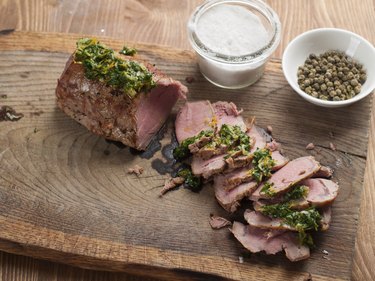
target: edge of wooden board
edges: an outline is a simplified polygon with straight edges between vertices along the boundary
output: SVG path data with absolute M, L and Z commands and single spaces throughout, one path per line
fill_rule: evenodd
M 0 30 L 0 50 L 7 50 L 38 51 L 49 52 L 72 53 L 75 49 L 75 43 L 78 39 L 86 37 L 97 37 L 83 34 L 46 33 L 28 32 L 22 31 L 10 30 L 6 32 Z M 152 49 L 152 54 L 159 54 L 163 56 L 170 53 L 173 57 L 174 60 L 183 61 L 190 61 L 194 56 L 193 52 L 187 50 L 183 50 L 168 46 L 167 46 L 137 42 L 138 43 L 106 37 L 100 37 L 100 42 L 101 42 L 119 50 L 126 44 L 133 47 L 141 49 Z M 36 39 L 39 44 L 34 44 Z M 142 48 L 142 46 L 147 46 L 147 48 Z M 142 50 L 142 54 L 146 52 Z M 14 43 L 16 40 L 17 44 Z
M 294 272 L 278 267 L 267 267 L 266 271 L 264 266 L 250 266 L 224 257 L 208 256 L 195 256 L 171 250 L 162 250 L 154 247 L 129 245 L 91 238 L 84 236 L 73 235 L 54 230 L 44 228 L 22 221 L 16 221 L 0 216 L 0 236 L 4 238 L 0 240 L 0 249 L 9 253 L 24 255 L 89 269 L 124 272 L 137 275 L 162 277 L 166 280 L 245 280 L 250 276 L 257 276 L 257 280 L 300 280 L 309 273 Z M 312 275 L 314 280 L 344 280 L 318 275 Z M 84 254 L 76 252 L 75 246 L 79 243 L 87 246 Z M 13 233 L 20 233 L 16 236 L 8 237 L 10 228 Z M 48 239 L 40 239 L 41 236 L 50 238 Z M 28 241 L 21 244 L 17 241 Z M 112 259 L 107 259 L 108 255 Z

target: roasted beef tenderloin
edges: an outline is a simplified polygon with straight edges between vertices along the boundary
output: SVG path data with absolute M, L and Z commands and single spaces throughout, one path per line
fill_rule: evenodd
M 69 116 L 84 126 L 92 132 L 107 139 L 121 142 L 124 144 L 139 150 L 145 150 L 153 136 L 157 133 L 166 120 L 177 100 L 186 98 L 187 88 L 179 82 L 172 79 L 164 75 L 153 66 L 145 62 L 136 61 L 131 57 L 116 55 L 116 58 L 135 62 L 144 67 L 152 74 L 152 79 L 155 85 L 151 89 L 135 91 L 130 94 L 122 88 L 117 88 L 94 77 L 88 78 L 84 64 L 77 62 L 74 53 L 67 62 L 65 68 L 58 81 L 56 90 L 57 102 L 58 107 Z

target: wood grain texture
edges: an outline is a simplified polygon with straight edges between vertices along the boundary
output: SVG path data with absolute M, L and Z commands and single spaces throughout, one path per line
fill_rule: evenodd
M 3 0 L 0 4 L 0 30 L 13 29 L 36 31 L 50 31 L 74 33 L 81 32 L 87 34 L 99 35 L 103 34 L 125 40 L 140 41 L 174 46 L 181 48 L 189 48 L 184 27 L 190 12 L 194 6 L 202 2 L 197 0 L 182 1 L 134 1 L 130 0 L 92 1 L 43 0 L 39 1 L 19 0 Z M 283 28 L 282 41 L 280 46 L 275 53 L 275 57 L 280 58 L 287 43 L 296 35 L 311 28 L 329 26 L 349 29 L 367 38 L 371 43 L 375 44 L 375 36 L 373 29 L 375 18 L 374 1 L 368 0 L 361 1 L 361 6 L 354 0 L 343 1 L 339 0 L 322 1 L 298 0 L 279 1 L 275 0 L 266 1 L 278 12 Z M 374 167 L 375 163 L 375 128 L 372 116 L 364 189 L 362 195 L 361 214 L 357 240 L 352 279 L 357 280 L 375 280 L 375 244 L 372 237 L 375 230 L 375 205 L 374 201 L 375 171 Z M 15 274 L 4 280 L 19 280 L 18 276 L 23 276 L 22 264 L 18 263 L 20 267 L 13 268 Z M 83 280 L 91 280 L 83 277 Z
M 0 223 L 0 249 L 90 268 L 124 271 L 139 274 L 157 274 L 168 280 L 191 278 L 198 280 L 223 277 L 243 280 L 256 274 L 259 280 L 298 280 L 308 272 L 321 279 L 337 278 L 344 281 L 350 277 L 363 176 L 365 166 L 370 108 L 369 98 L 352 106 L 350 110 L 342 109 L 331 111 L 305 104 L 289 87 L 282 74 L 279 60 L 270 62 L 263 78 L 250 88 L 234 91 L 215 88 L 201 77 L 191 53 L 160 47 L 137 44 L 140 53 L 168 74 L 181 81 L 189 75 L 197 80 L 190 86 L 190 100 L 202 99 L 235 101 L 238 106 L 245 109 L 245 116 L 255 115 L 260 126 L 273 125 L 275 135 L 283 144 L 286 154 L 292 158 L 307 154 L 304 147 L 312 140 L 319 149 L 309 152 L 324 164 L 336 168 L 335 179 L 340 182 L 341 190 L 333 210 L 335 219 L 329 232 L 317 236 L 317 247 L 308 262 L 289 264 L 281 254 L 272 258 L 254 254 L 241 265 L 237 258 L 243 254 L 242 247 L 225 231 L 212 231 L 208 223 L 209 213 L 225 214 L 214 199 L 213 190 L 208 187 L 198 194 L 181 189 L 158 200 L 158 193 L 166 177 L 152 169 L 152 161 L 142 159 L 125 148 L 119 148 L 92 134 L 59 111 L 55 105 L 54 87 L 69 55 L 63 51 L 67 45 L 74 46 L 77 36 L 15 32 L 0 37 L 0 59 L 1 63 L 0 94 L 7 94 L 6 103 L 25 115 L 20 121 L 0 124 L 1 131 L 0 144 L 3 153 L 0 168 Z M 143 166 L 147 172 L 138 177 L 127 175 L 126 170 L 136 164 Z M 103 38 L 103 42 L 119 49 L 123 42 Z M 322 249 L 329 250 L 332 259 L 328 262 L 322 258 Z M 195 275 L 184 270 L 217 275 L 217 277 Z M 171 125 L 162 143 L 170 143 Z M 338 149 L 334 152 L 329 149 L 329 142 L 334 142 Z M 154 159 L 163 159 L 159 151 Z
M 186 26 L 189 16 L 196 7 L 204 1 L 200 0 L 178 1 L 172 0 L 129 0 L 125 1 L 117 0 L 79 0 L 75 1 L 61 0 L 3 0 L 0 6 L 0 14 L 9 16 L 0 18 L 0 30 L 12 28 L 19 30 L 42 32 L 60 32 L 115 37 L 126 41 L 143 42 L 173 46 L 177 48 L 190 49 L 187 37 Z M 289 0 L 285 1 L 273 0 L 265 0 L 279 15 L 283 30 L 283 34 L 279 48 L 275 52 L 274 57 L 281 58 L 284 49 L 290 40 L 299 34 L 309 29 L 324 27 L 333 27 L 347 29 L 357 33 L 371 41 L 375 42 L 375 36 L 371 28 L 374 24 L 374 6 L 372 0 L 361 1 L 361 6 L 354 0 L 347 1 L 335 0 L 326 1 L 322 0 L 311 1 L 307 0 Z
M 23 281 L 51 280 L 58 281 L 81 281 L 85 280 L 96 281 L 104 281 L 108 280 L 115 281 L 137 281 L 141 280 L 146 281 L 161 281 L 160 279 L 145 277 L 134 276 L 120 272 L 111 272 L 87 270 L 65 265 L 45 261 L 41 261 L 23 256 L 13 255 L 2 252 L 0 252 L 0 267 L 1 265 L 0 278 L 1 281 L 8 281 L 12 280 Z

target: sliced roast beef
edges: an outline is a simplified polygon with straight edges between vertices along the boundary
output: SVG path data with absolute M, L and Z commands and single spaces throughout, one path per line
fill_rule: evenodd
M 244 198 L 248 196 L 255 190 L 257 186 L 257 182 L 256 181 L 253 181 L 245 183 L 239 185 L 231 190 L 228 191 L 224 190 L 222 186 L 218 184 L 214 183 L 215 196 L 217 200 L 222 207 L 229 212 L 235 212 L 240 205 L 240 201 Z
M 296 230 L 295 228 L 284 223 L 282 219 L 276 218 L 271 218 L 262 214 L 262 213 L 254 211 L 250 211 L 249 209 L 245 211 L 244 216 L 245 220 L 252 226 L 265 229 L 287 230 L 297 231 Z
M 308 188 L 307 197 L 299 199 L 290 201 L 291 208 L 300 210 L 305 209 L 309 207 L 315 207 L 320 208 L 331 204 L 336 198 L 338 194 L 338 187 L 337 183 L 327 179 L 311 178 L 303 181 L 299 184 L 306 186 Z M 284 196 L 279 196 L 277 197 L 271 199 L 273 200 L 266 200 L 262 199 L 254 202 L 253 206 L 256 211 L 260 210 L 263 205 L 279 203 L 284 201 Z
M 252 180 L 252 177 L 250 173 L 249 174 L 250 169 L 249 168 L 251 167 L 244 167 L 246 168 L 241 168 L 225 174 L 215 175 L 214 180 L 216 183 L 221 185 L 223 189 L 227 191 L 232 189 L 241 184 L 241 183 L 248 182 Z
M 267 140 L 264 134 L 260 131 L 261 129 L 254 124 L 248 129 L 247 134 L 252 138 L 253 138 L 255 143 L 252 149 L 251 148 L 251 153 L 255 152 L 255 150 L 259 148 L 260 149 L 265 148 L 267 143 Z
M 229 190 L 232 189 L 242 183 L 251 181 L 253 178 L 250 172 L 252 166 L 251 164 L 246 167 L 240 168 L 224 174 L 215 175 L 214 180 L 218 182 L 216 183 L 222 185 L 225 190 Z M 275 171 L 279 169 L 285 165 L 289 160 L 283 156 L 278 151 L 274 151 L 273 153 L 272 151 L 272 157 L 276 163 L 272 170 Z
M 246 125 L 243 119 L 240 115 L 242 112 L 242 110 L 238 110 L 236 105 L 231 102 L 227 102 L 219 101 L 212 104 L 215 113 L 217 125 L 217 128 L 220 129 L 223 124 L 225 124 L 233 126 L 238 126 L 242 129 L 241 130 L 245 132 L 246 130 Z
M 305 179 L 310 177 L 320 169 L 320 164 L 311 156 L 306 156 L 304 157 L 297 158 L 289 162 L 283 167 L 272 175 L 268 181 L 269 185 L 274 196 L 280 195 L 288 191 L 295 184 L 300 182 Z M 264 184 L 262 184 L 252 195 L 250 199 L 254 201 L 258 200 L 261 198 L 269 198 L 269 196 L 262 191 Z
M 232 170 L 250 165 L 251 162 L 253 158 L 253 154 L 258 148 L 261 149 L 266 147 L 267 141 L 266 136 L 259 131 L 262 130 L 252 123 L 251 121 L 248 125 L 247 135 L 249 135 L 253 142 L 253 145 L 248 155 L 240 155 L 236 157 L 228 157 L 226 160 L 229 169 Z
M 276 171 L 282 168 L 283 167 L 289 162 L 289 158 L 285 157 L 280 151 L 272 151 L 272 155 L 271 153 L 272 158 L 275 162 L 275 166 L 272 169 L 272 171 Z
M 192 161 L 191 163 L 192 173 L 197 176 L 201 176 L 205 179 L 209 178 L 213 175 L 222 172 L 225 168 L 226 164 L 224 159 L 225 155 L 218 155 L 206 160 L 198 156 L 193 155 Z
M 321 178 L 311 178 L 305 180 L 301 182 L 302 185 L 306 185 L 309 189 L 308 194 L 305 201 L 308 201 L 310 206 L 321 207 L 331 204 L 334 201 L 338 194 L 338 184 L 330 180 Z
M 121 89 L 116 89 L 97 80 L 91 80 L 86 77 L 84 68 L 82 64 L 75 63 L 74 56 L 71 56 L 67 62 L 65 68 L 58 81 L 56 90 L 57 102 L 58 107 L 68 115 L 94 133 L 111 140 L 119 141 L 126 145 L 142 150 L 146 149 L 151 139 L 163 125 L 176 102 L 179 98 L 186 99 L 187 88 L 179 82 L 167 77 L 159 72 L 151 65 L 143 63 L 153 75 L 153 79 L 157 84 L 150 92 L 139 92 L 133 98 Z
M 199 101 L 195 102 L 187 102 L 180 110 L 177 115 L 175 123 L 177 140 L 180 143 L 187 138 L 198 135 L 201 131 L 215 128 L 219 130 L 222 124 L 235 125 L 240 126 L 243 131 L 246 131 L 246 126 L 240 113 L 235 104 L 226 102 L 217 102 L 212 104 L 208 101 Z
M 253 159 L 253 154 L 248 154 L 250 155 L 243 155 L 236 157 L 229 157 L 225 159 L 229 171 L 239 168 L 245 167 L 250 165 Z M 274 171 L 279 169 L 285 165 L 289 162 L 289 159 L 283 156 L 280 151 L 273 151 L 272 154 L 272 158 L 275 160 L 276 164 L 273 168 Z
M 231 148 L 225 145 L 220 145 L 216 147 L 206 147 L 208 146 L 203 147 L 196 152 L 194 156 L 198 156 L 205 160 L 217 155 L 222 155 L 227 153 L 229 148 Z M 193 153 L 191 150 L 190 151 Z
M 194 102 L 186 102 L 184 106 L 180 109 L 176 117 L 175 124 L 175 129 L 177 141 L 180 143 L 184 140 L 191 137 L 198 135 L 201 131 L 206 130 L 212 129 L 213 127 L 212 123 L 215 116 L 213 107 L 209 101 L 198 101 Z
M 193 154 L 198 153 L 202 147 L 209 143 L 212 139 L 212 137 L 204 136 L 202 136 L 202 137 L 198 139 L 193 143 L 188 146 L 189 151 Z
M 247 249 L 251 252 L 256 253 L 263 251 L 267 254 L 275 254 L 283 250 L 285 250 L 286 255 L 288 259 L 294 262 L 295 261 L 306 259 L 310 256 L 310 250 L 308 247 L 299 244 L 297 234 L 290 232 L 282 232 L 270 230 L 265 230 L 247 225 L 243 225 L 242 223 L 238 222 L 234 222 L 231 231 L 239 242 Z

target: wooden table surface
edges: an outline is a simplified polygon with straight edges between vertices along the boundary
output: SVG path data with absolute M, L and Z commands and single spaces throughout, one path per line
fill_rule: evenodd
M 187 20 L 194 8 L 202 2 L 201 0 L 106 0 L 0 0 L 0 31 L 10 29 L 40 32 L 58 32 L 106 36 L 129 41 L 153 43 L 172 46 L 183 49 L 190 49 L 185 28 Z M 283 51 L 290 40 L 302 32 L 313 28 L 324 27 L 334 27 L 348 29 L 364 37 L 375 45 L 375 34 L 373 30 L 375 23 L 375 0 L 358 1 L 354 0 L 283 0 L 268 0 L 267 2 L 279 15 L 283 29 L 281 44 L 274 54 L 275 58 L 281 58 Z M 375 240 L 371 237 L 375 230 L 375 121 L 371 114 L 369 144 L 367 162 L 360 214 L 355 253 L 352 271 L 352 280 L 375 280 Z M 73 267 L 0 252 L 0 279 L 8 281 L 19 280 L 149 280 L 159 280 L 139 278 L 122 273 L 112 273 L 86 270 Z

